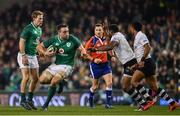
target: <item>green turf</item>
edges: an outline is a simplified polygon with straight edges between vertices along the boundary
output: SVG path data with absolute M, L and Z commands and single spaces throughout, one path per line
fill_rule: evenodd
M 72 106 L 58 107 L 51 107 L 45 112 L 41 111 L 40 108 L 36 111 L 29 111 L 25 110 L 20 107 L 4 107 L 0 106 L 0 115 L 180 115 L 180 108 L 179 108 L 172 112 L 168 112 L 168 107 L 156 106 L 153 107 L 147 111 L 139 112 L 134 111 L 135 107 L 125 106 L 114 106 L 114 108 L 112 109 L 106 109 L 102 106 L 96 106 L 96 108 L 92 109 L 91 109 L 87 107 Z

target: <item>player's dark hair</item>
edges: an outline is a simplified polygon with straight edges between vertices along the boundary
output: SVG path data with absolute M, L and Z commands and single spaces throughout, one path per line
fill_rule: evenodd
M 94 26 L 97 27 L 102 27 L 104 26 L 100 23 L 98 23 Z
M 142 29 L 142 24 L 140 22 L 136 21 L 135 22 L 131 22 L 133 23 L 131 24 L 133 28 L 137 31 L 141 31 Z
M 61 24 L 57 25 L 57 30 L 59 30 L 64 27 L 68 27 L 68 25 L 66 24 Z
M 119 30 L 118 25 L 116 24 L 111 24 L 109 27 L 109 31 L 113 32 L 114 33 L 118 32 Z
M 31 17 L 32 19 L 37 18 L 38 15 L 44 15 L 44 13 L 42 11 L 36 10 L 32 12 Z

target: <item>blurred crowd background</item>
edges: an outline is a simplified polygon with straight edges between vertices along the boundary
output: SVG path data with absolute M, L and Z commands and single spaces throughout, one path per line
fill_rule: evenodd
M 93 30 L 94 26 L 97 22 L 102 21 L 107 18 L 109 22 L 118 24 L 121 32 L 125 34 L 131 45 L 132 45 L 133 40 L 131 36 L 128 32 L 128 26 L 131 21 L 136 20 L 140 20 L 144 23 L 143 30 L 147 35 L 152 47 L 152 58 L 156 61 L 157 69 L 157 76 L 159 84 L 174 96 L 178 97 L 180 93 L 180 31 L 179 2 L 178 0 L 33 0 L 22 5 L 15 2 L 7 8 L 0 11 L 0 91 L 13 92 L 18 91 L 20 87 L 21 75 L 17 62 L 18 44 L 20 33 L 25 26 L 31 22 L 31 12 L 34 10 L 42 10 L 45 14 L 43 29 L 43 34 L 41 41 L 47 40 L 50 37 L 56 33 L 56 25 L 60 23 L 67 23 L 70 28 L 70 32 L 80 38 L 83 44 L 93 35 Z M 75 91 L 81 89 L 88 89 L 91 85 L 91 77 L 87 61 L 83 61 L 78 55 L 77 58 L 75 68 L 71 77 L 65 88 L 66 91 Z M 111 63 L 113 71 L 113 89 L 121 89 L 120 81 L 122 76 L 122 65 L 119 63 Z M 47 91 L 47 86 L 38 85 L 37 91 Z M 49 64 L 40 63 L 40 74 Z M 104 88 L 104 83 L 102 79 L 100 86 L 100 88 Z M 144 80 L 142 83 L 146 83 Z

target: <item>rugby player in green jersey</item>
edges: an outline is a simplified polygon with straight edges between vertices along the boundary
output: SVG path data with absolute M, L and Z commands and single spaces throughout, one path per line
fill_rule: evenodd
M 33 100 L 33 93 L 36 87 L 37 81 L 38 83 L 39 71 L 39 66 L 38 61 L 36 55 L 37 51 L 36 48 L 39 42 L 39 38 L 40 38 L 42 34 L 42 30 L 41 27 L 43 23 L 43 12 L 39 11 L 35 10 L 37 11 L 33 11 L 31 16 L 32 18 L 32 22 L 25 27 L 22 31 L 19 42 L 19 52 L 17 58 L 19 66 L 21 70 L 22 76 L 21 86 L 20 90 L 21 94 L 21 98 L 20 105 L 24 108 L 28 110 L 35 109 L 33 110 L 37 110 L 36 106 L 35 108 L 32 98 Z M 26 100 L 26 87 L 29 80 L 30 80 L 28 95 L 28 97 Z
M 55 56 L 56 58 L 55 62 L 50 65 L 47 69 L 45 69 L 39 79 L 40 83 L 45 84 L 50 84 L 50 86 L 48 92 L 48 96 L 46 101 L 42 108 L 44 109 L 42 110 L 47 110 L 48 105 L 50 101 L 54 95 L 56 91 L 56 87 L 59 83 L 65 79 L 71 74 L 73 70 L 73 66 L 75 61 L 75 55 L 77 50 L 79 50 L 80 51 L 82 56 L 86 56 L 86 50 L 78 39 L 78 38 L 70 34 L 69 33 L 69 28 L 67 25 L 63 24 L 57 26 L 58 33 L 59 34 L 52 37 L 52 38 L 39 44 L 37 48 L 39 53 L 45 57 L 48 57 Z M 53 46 L 53 49 L 49 48 L 49 46 Z

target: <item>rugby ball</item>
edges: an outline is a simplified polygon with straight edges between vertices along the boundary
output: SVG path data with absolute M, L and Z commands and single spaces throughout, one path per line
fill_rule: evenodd
M 57 50 L 55 46 L 51 45 L 46 49 L 51 52 L 52 51 L 56 52 Z

